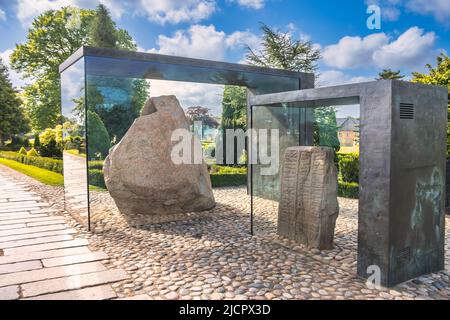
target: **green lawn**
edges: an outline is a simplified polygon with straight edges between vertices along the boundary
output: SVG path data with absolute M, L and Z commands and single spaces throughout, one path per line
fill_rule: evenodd
M 0 163 L 22 173 L 43 183 L 48 185 L 55 186 L 63 186 L 63 175 L 54 172 L 29 165 L 26 165 L 16 161 L 0 158 Z

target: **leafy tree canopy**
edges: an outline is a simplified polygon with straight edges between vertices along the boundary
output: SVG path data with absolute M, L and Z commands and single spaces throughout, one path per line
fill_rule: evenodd
M 66 7 L 58 10 L 49 10 L 35 18 L 28 32 L 26 42 L 17 45 L 11 56 L 11 64 L 14 69 L 33 81 L 33 83 L 25 88 L 23 95 L 25 108 L 31 120 L 31 124 L 34 130 L 40 131 L 48 127 L 53 127 L 61 120 L 60 109 L 60 88 L 58 67 L 64 61 L 76 50 L 81 46 L 95 44 L 91 27 L 101 27 L 93 21 L 99 21 L 98 11 Z M 130 50 L 135 50 L 136 46 L 129 34 L 125 30 L 117 28 L 113 21 L 104 24 L 109 27 L 114 26 L 115 48 Z M 102 16 L 103 21 L 110 16 Z
M 246 88 L 237 86 L 225 86 L 224 91 L 222 103 L 222 128 L 225 129 L 242 129 L 246 130 L 246 124 L 247 102 Z
M 21 102 L 9 79 L 9 74 L 6 67 L 0 58 L 0 147 L 3 147 L 4 143 L 4 139 L 9 137 L 14 134 L 23 133 L 29 130 L 28 121 L 23 112 L 21 106 Z

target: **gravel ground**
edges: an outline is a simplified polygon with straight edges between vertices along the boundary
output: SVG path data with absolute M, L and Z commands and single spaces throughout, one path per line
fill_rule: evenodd
M 326 251 L 312 250 L 280 238 L 276 234 L 277 203 L 260 199 L 255 200 L 255 236 L 249 236 L 250 224 L 249 218 L 250 201 L 244 188 L 223 188 L 213 190 L 218 206 L 209 212 L 187 216 L 178 214 L 175 221 L 140 225 L 135 221 L 126 221 L 116 209 L 112 200 L 107 193 L 97 192 L 92 196 L 94 211 L 93 223 L 94 232 L 90 233 L 68 214 L 63 211 L 63 188 L 44 185 L 10 169 L 0 166 L 0 170 L 5 171 L 20 180 L 29 182 L 34 191 L 38 193 L 63 215 L 79 232 L 80 236 L 89 238 L 91 250 L 102 250 L 110 256 L 109 265 L 122 267 L 130 273 L 131 279 L 116 284 L 114 288 L 120 297 L 128 297 L 145 294 L 155 299 L 400 299 L 450 299 L 450 217 L 446 217 L 446 270 L 420 277 L 389 289 L 369 289 L 363 280 L 356 277 L 357 221 L 357 200 L 339 199 L 340 213 L 336 226 L 335 249 Z

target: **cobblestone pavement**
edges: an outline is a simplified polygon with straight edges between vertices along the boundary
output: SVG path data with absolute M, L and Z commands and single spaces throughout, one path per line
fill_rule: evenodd
M 58 215 L 48 215 L 59 211 L 52 208 L 36 193 L 30 192 L 28 184 L 12 178 L 0 169 L 0 300 L 29 299 L 108 299 L 118 297 L 110 284 L 128 278 L 127 272 L 120 268 L 108 270 L 101 261 L 109 259 L 104 252 L 98 251 L 92 252 L 87 246 L 89 241 L 76 237 L 77 230 L 68 227 L 64 218 Z
M 450 299 L 450 227 L 446 228 L 446 270 L 417 278 L 392 288 L 369 289 L 363 281 L 356 277 L 357 200 L 340 199 L 340 214 L 336 226 L 335 249 L 326 251 L 312 250 L 280 238 L 276 234 L 277 203 L 259 199 L 255 201 L 255 236 L 249 236 L 249 199 L 244 188 L 222 188 L 214 191 L 217 203 L 216 208 L 193 219 L 131 227 L 118 212 L 108 194 L 99 191 L 91 195 L 95 206 L 94 233 L 89 233 L 62 209 L 63 189 L 46 186 L 4 167 L 0 167 L 0 171 L 28 184 L 33 191 L 41 196 L 56 210 L 55 215 L 64 216 L 67 223 L 77 230 L 77 238 L 87 238 L 92 251 L 102 250 L 111 258 L 103 262 L 108 268 L 124 268 L 131 277 L 111 285 L 119 298 L 140 299 L 439 299 Z M 445 218 L 448 227 L 450 218 Z

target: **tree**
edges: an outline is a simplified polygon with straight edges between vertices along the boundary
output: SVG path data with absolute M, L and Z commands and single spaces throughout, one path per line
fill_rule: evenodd
M 185 112 L 187 117 L 190 121 L 192 123 L 195 121 L 201 121 L 203 124 L 208 126 L 218 128 L 219 124 L 216 119 L 215 120 L 211 114 L 210 115 L 210 110 L 211 109 L 200 106 L 191 106 L 193 107 L 188 107 Z
M 246 130 L 247 97 L 246 88 L 244 87 L 226 85 L 224 89 L 222 104 L 222 116 L 221 127 L 224 129 L 241 129 Z
M 447 87 L 449 91 L 448 102 L 448 121 L 450 125 L 450 58 L 446 54 L 442 53 L 436 58 L 436 67 L 431 66 L 433 65 L 427 64 L 426 66 L 429 72 L 428 74 L 423 74 L 416 72 L 413 73 L 413 77 L 412 82 L 422 83 L 427 84 Z M 450 126 L 447 128 L 447 153 L 450 154 Z
M 9 79 L 9 74 L 6 67 L 0 58 L 0 148 L 4 147 L 4 140 L 12 135 L 25 132 L 29 130 L 27 118 L 25 116 L 21 107 L 21 102 Z
M 53 127 L 61 120 L 60 109 L 60 88 L 58 67 L 64 61 L 76 50 L 83 45 L 90 45 L 90 28 L 96 12 L 92 10 L 65 7 L 59 10 L 49 10 L 35 18 L 28 32 L 26 42 L 17 45 L 11 56 L 11 64 L 16 71 L 21 72 L 24 76 L 33 80 L 33 84 L 26 87 L 23 94 L 25 108 L 31 120 L 31 125 L 35 131 L 41 131 L 48 127 Z M 117 41 L 116 48 L 135 50 L 136 46 L 127 32 L 116 28 Z
M 263 33 L 262 40 L 262 49 L 256 52 L 247 45 L 247 59 L 251 64 L 266 67 L 276 68 L 302 72 L 315 72 L 317 69 L 317 61 L 321 58 L 320 50 L 315 48 L 311 42 L 300 39 L 294 40 L 290 32 L 282 32 L 272 29 L 263 23 L 261 29 Z
M 336 118 L 336 109 L 332 107 L 320 107 L 314 109 L 314 116 L 315 120 L 313 124 L 313 141 L 314 145 L 319 146 L 326 146 L 334 148 L 338 152 L 340 148 L 340 143 L 337 135 L 338 129 Z
M 108 9 L 102 4 L 97 7 L 95 15 L 91 23 L 90 28 L 89 37 L 90 35 L 90 43 L 92 46 L 106 48 L 115 48 L 117 43 L 118 39 L 116 31 L 116 27 L 110 16 Z
M 389 68 L 390 69 L 383 69 L 383 71 L 378 74 L 378 78 L 375 79 L 377 80 L 381 80 L 385 79 L 398 80 L 402 79 L 406 76 L 400 74 L 400 70 L 398 71 L 393 71 Z
M 104 124 L 98 115 L 94 112 L 88 110 L 87 115 L 87 123 L 89 135 L 88 137 L 89 145 L 88 149 L 89 156 L 89 160 L 96 159 L 104 159 L 108 154 L 110 146 L 110 138 Z
M 40 138 L 39 139 L 39 135 L 37 132 L 34 136 L 34 141 L 33 146 L 36 150 L 40 150 L 39 149 L 41 145 Z

